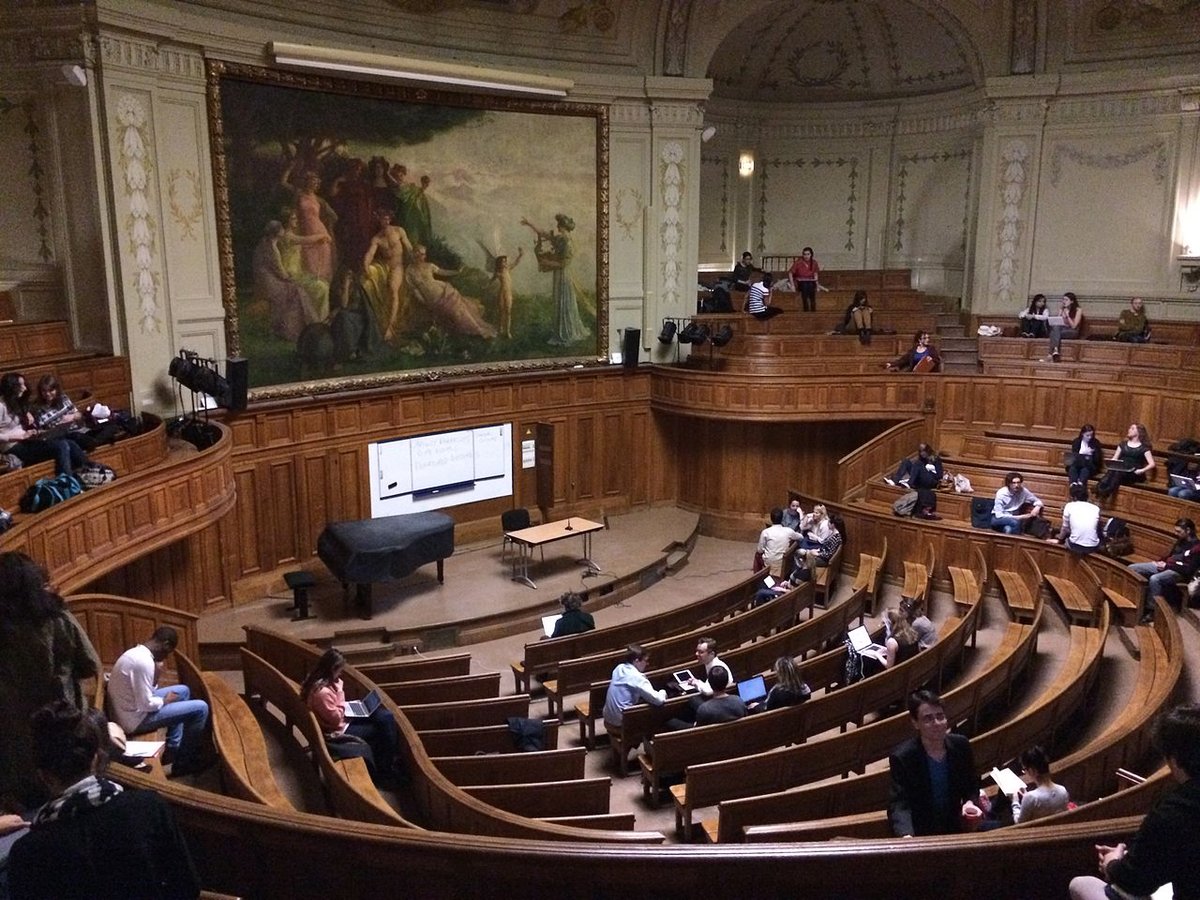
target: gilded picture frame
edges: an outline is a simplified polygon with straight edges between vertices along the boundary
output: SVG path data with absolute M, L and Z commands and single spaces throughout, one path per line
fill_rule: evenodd
M 208 63 L 208 105 L 228 354 L 248 357 L 251 401 L 408 381 L 604 363 L 608 345 L 608 120 L 605 106 L 417 89 L 215 61 Z

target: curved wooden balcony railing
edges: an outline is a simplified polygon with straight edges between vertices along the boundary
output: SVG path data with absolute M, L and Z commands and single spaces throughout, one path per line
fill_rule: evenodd
M 20 550 L 41 562 L 60 591 L 67 594 L 154 551 L 209 526 L 235 506 L 236 492 L 230 460 L 232 442 L 227 428 L 217 423 L 220 437 L 212 447 L 176 462 L 169 462 L 85 492 L 38 514 L 25 516 L 0 538 L 0 550 Z

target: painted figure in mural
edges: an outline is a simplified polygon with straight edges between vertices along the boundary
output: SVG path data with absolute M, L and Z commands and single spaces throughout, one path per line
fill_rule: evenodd
M 360 158 L 353 158 L 348 161 L 348 169 L 333 181 L 330 190 L 331 201 L 338 215 L 335 232 L 342 259 L 353 261 L 361 260 L 377 230 L 374 214 L 372 192 L 366 174 L 366 163 Z
M 334 344 L 334 355 L 336 362 L 340 363 L 371 356 L 381 348 L 382 334 L 371 303 L 359 273 L 348 265 L 338 271 L 331 295 L 331 302 L 336 306 L 330 322 L 330 328 Z
M 499 331 L 504 338 L 512 338 L 512 319 L 513 293 L 511 272 L 517 267 L 523 258 L 523 248 L 519 248 L 515 260 L 510 264 L 508 256 L 504 255 L 497 256 L 494 263 L 492 280 L 497 286 L 497 293 L 499 324 Z
M 362 268 L 365 289 L 374 307 L 378 321 L 384 324 L 384 340 L 389 343 L 393 342 L 401 326 L 405 300 L 405 253 L 413 253 L 413 246 L 405 230 L 393 224 L 393 215 L 390 209 L 384 208 L 376 211 L 377 232 L 369 244 L 363 259 Z
M 319 175 L 313 171 L 306 171 L 300 176 L 298 188 L 292 181 L 300 160 L 296 157 L 285 170 L 280 183 L 293 193 L 295 208 L 298 216 L 299 234 L 306 237 L 321 236 L 330 239 L 322 242 L 314 241 L 301 247 L 301 259 L 304 270 L 327 284 L 332 280 L 334 266 L 334 249 L 329 228 L 336 225 L 337 213 L 317 192 L 321 184 Z
M 555 216 L 557 230 L 540 229 L 524 218 L 520 222 L 532 229 L 537 236 L 534 252 L 538 261 L 539 271 L 552 271 L 552 295 L 556 309 L 555 327 L 548 343 L 555 345 L 569 345 L 577 343 L 589 335 L 580 317 L 574 283 L 569 271 L 574 252 L 571 234 L 575 229 L 575 220 L 564 214 L 560 213 Z
M 284 226 L 284 231 L 278 243 L 281 262 L 286 273 L 307 292 L 311 299 L 315 317 L 312 321 L 325 321 L 329 314 L 329 282 L 312 275 L 303 264 L 303 254 L 307 248 L 328 246 L 332 239 L 328 234 L 306 235 L 299 233 L 299 220 L 297 211 L 285 208 L 281 212 L 280 219 Z
M 476 300 L 464 297 L 451 285 L 436 276 L 445 278 L 458 273 L 439 268 L 427 259 L 426 248 L 420 244 L 416 244 L 413 259 L 408 268 L 406 279 L 411 303 L 427 312 L 437 324 L 449 331 L 464 335 L 491 339 L 496 336 L 496 329 L 486 322 L 483 316 L 481 304 Z
M 326 305 L 323 313 L 311 294 L 289 273 L 284 261 L 285 254 L 297 255 L 298 246 L 288 236 L 283 223 L 272 219 L 267 224 L 253 254 L 254 297 L 268 306 L 270 327 L 275 336 L 294 342 L 306 325 L 324 319 L 328 313 L 328 288 L 326 287 Z M 296 236 L 299 240 L 328 241 L 326 237 L 304 238 Z
M 414 243 L 428 244 L 433 237 L 432 230 L 431 212 L 426 192 L 431 182 L 430 176 L 423 175 L 419 184 L 403 184 L 394 189 L 398 200 L 397 213 L 397 221 L 404 228 Z

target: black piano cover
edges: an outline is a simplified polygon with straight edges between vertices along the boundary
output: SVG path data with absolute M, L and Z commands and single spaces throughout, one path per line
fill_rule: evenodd
M 332 523 L 325 528 L 318 540 L 317 551 L 319 557 L 340 581 L 348 583 L 371 583 L 403 578 L 425 564 L 449 557 L 454 551 L 454 520 L 441 512 L 421 512 L 411 514 L 364 520 Z

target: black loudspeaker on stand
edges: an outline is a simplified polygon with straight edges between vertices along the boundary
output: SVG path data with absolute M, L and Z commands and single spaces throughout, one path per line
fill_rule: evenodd
M 226 360 L 226 378 L 230 385 L 231 401 L 228 408 L 238 411 L 245 410 L 247 406 L 248 392 L 248 359 L 243 357 L 233 357 Z
M 639 364 L 641 329 L 627 328 L 623 330 L 622 353 L 622 365 L 628 369 L 636 369 Z

